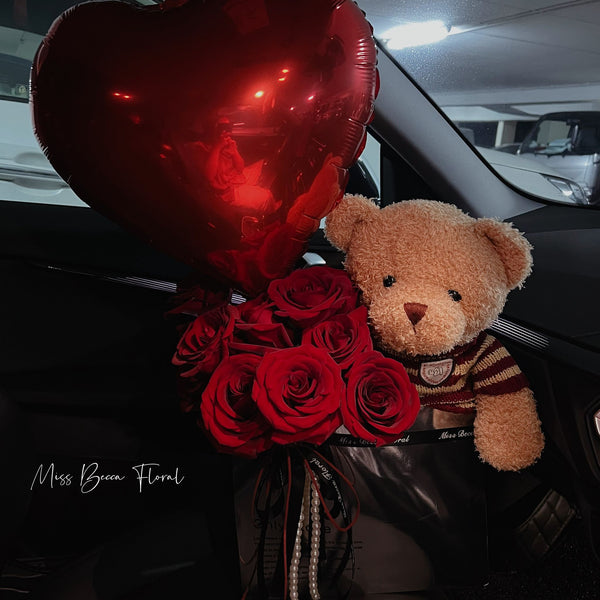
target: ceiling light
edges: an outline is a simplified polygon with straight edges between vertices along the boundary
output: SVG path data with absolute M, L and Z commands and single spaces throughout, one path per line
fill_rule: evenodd
M 415 23 L 409 23 L 397 26 L 390 29 L 385 32 L 381 36 L 390 50 L 397 50 L 409 47 L 424 45 L 437 42 L 447 37 L 450 32 L 450 27 L 440 20 Z

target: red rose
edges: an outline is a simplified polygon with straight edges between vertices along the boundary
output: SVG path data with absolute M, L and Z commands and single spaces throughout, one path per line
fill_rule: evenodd
M 170 315 L 176 315 L 180 314 L 196 316 L 221 305 L 228 303 L 230 298 L 230 293 L 222 290 L 211 290 L 197 285 L 192 287 L 179 290 L 170 303 L 176 306 L 165 314 Z
M 282 317 L 288 317 L 301 327 L 306 328 L 328 319 L 337 314 L 345 314 L 355 309 L 358 303 L 358 294 L 346 272 L 341 270 L 323 266 L 317 266 L 292 272 L 287 278 L 272 281 L 268 289 L 268 294 L 276 306 L 275 315 Z
M 177 349 L 172 361 L 174 365 L 184 367 L 179 374 L 183 377 L 190 377 L 200 372 L 212 372 L 217 366 L 228 354 L 228 343 L 233 334 L 235 319 L 239 316 L 236 308 L 230 305 L 224 305 L 207 312 L 196 318 L 189 326 L 178 343 Z
M 223 361 L 214 372 L 202 396 L 201 411 L 202 422 L 212 441 L 220 450 L 249 457 L 254 457 L 273 445 L 269 435 L 270 426 L 260 413 L 252 397 L 252 392 L 257 367 L 262 359 L 258 356 L 249 354 L 233 356 Z
M 283 324 L 273 320 L 275 305 L 264 293 L 259 296 L 239 305 L 240 319 L 236 324 L 234 332 L 234 339 L 231 345 L 231 352 L 249 352 L 262 355 L 266 352 L 281 348 L 291 347 L 293 343 L 287 330 Z
M 234 329 L 233 339 L 229 345 L 231 353 L 238 352 L 248 352 L 261 355 L 273 350 L 291 347 L 293 344 L 285 327 L 280 323 L 264 323 L 250 324 L 237 322 Z
M 413 424 L 420 408 L 419 398 L 416 388 L 411 382 L 403 366 L 396 360 L 385 357 L 374 351 L 359 355 L 359 359 L 347 374 L 347 392 L 341 406 L 344 424 L 353 436 L 372 442 L 379 446 L 392 443 L 401 437 L 401 434 Z
M 261 295 L 251 300 L 246 301 L 238 306 L 240 313 L 241 320 L 247 323 L 273 323 L 273 316 L 275 308 L 273 301 L 264 294 Z
M 322 443 L 342 424 L 341 415 L 339 411 L 340 399 L 345 394 L 345 387 L 339 367 L 325 351 L 308 345 L 304 345 L 265 354 L 257 370 L 253 393 L 254 398 L 260 411 L 273 427 L 272 438 L 275 443 L 286 444 L 302 441 L 318 444 Z
M 343 371 L 351 367 L 357 354 L 367 351 L 373 350 L 371 336 L 367 321 L 367 308 L 363 306 L 346 315 L 337 315 L 332 317 L 327 321 L 323 322 L 304 332 L 302 341 L 327 351 Z

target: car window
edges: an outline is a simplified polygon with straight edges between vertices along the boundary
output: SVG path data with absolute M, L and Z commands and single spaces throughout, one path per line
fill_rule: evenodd
M 56 17 L 76 2 L 71 0 L 31 0 L 26 2 L 6 0 L 0 4 L 0 200 L 78 206 L 86 206 L 57 174 L 43 153 L 33 132 L 29 104 L 29 79 L 32 60 L 44 35 Z
M 380 144 L 371 134 L 367 132 L 367 137 L 365 147 L 359 158 L 359 163 L 363 170 L 364 174 L 372 183 L 374 188 L 373 193 L 378 198 L 381 190 L 381 169 L 380 152 L 381 154 Z
M 571 148 L 570 139 L 570 132 L 571 128 L 566 121 L 549 119 L 546 119 L 534 128 L 533 134 L 529 137 L 529 141 L 522 147 L 522 152 L 546 151 L 553 148 L 557 151 L 564 151 Z
M 600 35 L 600 2 L 559 2 L 555 0 L 441 0 L 411 0 L 395 3 L 384 0 L 359 0 L 381 45 L 433 100 L 496 171 L 511 184 L 539 198 L 586 206 L 600 207 L 600 72 L 597 59 L 597 41 Z
M 520 154 L 540 154 L 548 156 L 557 154 L 568 155 L 592 155 L 600 152 L 600 112 L 591 111 L 587 112 L 573 112 L 555 113 L 543 116 L 526 137 L 520 148 Z
M 2 75 L 0 82 L 0 96 L 3 99 L 27 101 L 28 97 L 28 82 L 31 63 L 29 59 L 9 54 L 0 54 L 0 71 Z M 10 37 L 19 32 L 6 28 L 1 28 L 6 31 L 6 37 Z M 37 38 L 39 36 L 29 36 Z

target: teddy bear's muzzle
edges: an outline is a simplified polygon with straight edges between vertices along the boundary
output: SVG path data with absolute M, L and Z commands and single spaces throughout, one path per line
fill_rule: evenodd
M 425 285 L 420 281 L 412 285 L 405 285 L 390 289 L 383 294 L 371 300 L 369 311 L 374 330 L 382 347 L 393 352 L 403 352 L 414 355 L 435 355 L 446 352 L 462 342 L 467 324 L 465 315 L 460 304 L 452 300 L 443 286 Z

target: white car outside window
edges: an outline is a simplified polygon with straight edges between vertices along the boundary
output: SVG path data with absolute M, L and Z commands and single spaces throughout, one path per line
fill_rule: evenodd
M 44 154 L 34 134 L 28 100 L 28 82 L 30 65 L 43 36 L 29 31 L 5 26 L 0 26 L 0 200 L 75 206 L 86 206 L 57 174 Z

